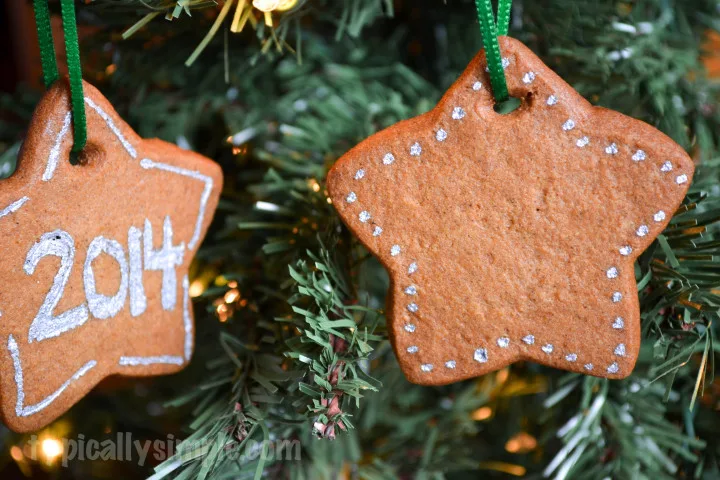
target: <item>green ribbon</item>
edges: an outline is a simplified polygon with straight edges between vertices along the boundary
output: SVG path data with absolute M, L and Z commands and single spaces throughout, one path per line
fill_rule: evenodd
M 61 7 L 67 62 L 69 74 L 74 138 L 71 156 L 71 163 L 76 163 L 77 155 L 85 147 L 87 140 L 87 131 L 81 66 L 74 0 L 61 0 Z M 35 18 L 41 57 L 44 83 L 47 89 L 59 78 L 57 63 L 52 34 L 48 4 L 48 0 L 34 0 Z
M 477 13 L 481 29 L 482 38 L 485 48 L 487 61 L 492 89 L 496 103 L 501 103 L 508 99 L 509 95 L 502 62 L 498 37 L 500 35 L 507 35 L 509 27 L 510 15 L 512 0 L 499 0 L 498 13 L 498 21 L 496 25 L 492 7 L 491 0 L 476 0 Z

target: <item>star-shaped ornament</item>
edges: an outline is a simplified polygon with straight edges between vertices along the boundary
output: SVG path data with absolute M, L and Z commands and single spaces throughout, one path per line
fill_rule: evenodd
M 484 52 L 479 53 L 434 109 L 425 114 L 399 123 L 368 138 L 343 156 L 328 174 L 330 196 L 344 222 L 389 271 L 392 286 L 387 305 L 390 336 L 402 370 L 412 383 L 438 385 L 481 375 L 520 360 L 529 360 L 558 368 L 607 378 L 623 378 L 632 372 L 640 346 L 640 319 L 634 261 L 666 227 L 692 181 L 693 163 L 681 147 L 651 126 L 607 109 L 593 107 L 520 42 L 502 36 L 500 44 L 510 94 L 523 100 L 521 107 L 507 115 L 495 113 Z
M 209 159 L 156 139 L 142 139 L 122 120 L 99 91 L 84 83 L 88 143 L 80 158 L 83 163 L 74 167 L 69 160 L 73 137 L 68 84 L 58 80 L 38 104 L 20 154 L 16 173 L 0 183 L 0 410 L 5 424 L 16 432 L 37 430 L 61 415 L 105 377 L 114 374 L 144 376 L 176 372 L 189 362 L 193 347 L 193 314 L 189 294 L 188 269 L 214 214 L 222 185 L 221 169 Z

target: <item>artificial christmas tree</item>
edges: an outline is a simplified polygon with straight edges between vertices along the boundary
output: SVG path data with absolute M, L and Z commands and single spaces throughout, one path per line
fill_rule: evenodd
M 666 212 L 667 226 L 633 264 L 640 315 L 640 350 L 633 374 L 623 380 L 600 379 L 524 362 L 441 388 L 408 384 L 390 347 L 385 312 L 388 273 L 341 223 L 325 182 L 334 162 L 362 140 L 398 122 L 430 111 L 482 46 L 474 2 L 394 2 L 377 0 L 269 2 L 240 1 L 106 0 L 78 5 L 84 78 L 97 86 L 140 137 L 158 136 L 213 159 L 221 165 L 226 182 L 216 217 L 190 271 L 189 291 L 196 311 L 196 352 L 188 368 L 176 375 L 145 380 L 110 378 L 35 438 L 3 432 L 7 475 L 42 475 L 46 471 L 61 478 L 244 478 L 248 477 L 291 478 L 507 478 L 513 476 L 565 478 L 713 478 L 718 475 L 717 398 L 714 380 L 718 302 L 717 239 L 720 121 L 717 80 L 707 77 L 703 61 L 712 62 L 713 52 L 703 52 L 720 20 L 716 1 L 514 1 L 509 32 L 593 105 L 606 107 L 651 124 L 681 146 L 695 162 L 695 175 L 677 212 Z M 9 176 L 39 92 L 19 88 L 2 98 L 0 171 Z M 147 447 L 142 463 L 136 449 L 109 450 L 129 439 Z M 87 444 L 90 439 L 109 443 L 105 459 Z

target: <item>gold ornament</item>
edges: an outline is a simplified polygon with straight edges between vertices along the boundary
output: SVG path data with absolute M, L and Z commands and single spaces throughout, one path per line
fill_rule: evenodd
M 262 12 L 270 12 L 277 9 L 281 5 L 281 0 L 253 0 L 253 6 Z

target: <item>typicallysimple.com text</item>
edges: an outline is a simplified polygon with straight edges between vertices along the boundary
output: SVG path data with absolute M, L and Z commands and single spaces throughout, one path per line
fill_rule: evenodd
M 140 466 L 160 463 L 174 456 L 181 462 L 192 459 L 201 459 L 212 451 L 217 451 L 222 456 L 235 461 L 248 462 L 260 459 L 267 461 L 298 461 L 302 458 L 300 440 L 275 440 L 257 441 L 249 438 L 242 443 L 225 438 L 223 445 L 217 447 L 215 439 L 187 442 L 170 435 L 163 439 L 134 439 L 132 432 L 119 432 L 112 436 L 100 439 L 87 437 L 81 433 L 72 438 L 42 438 L 32 434 L 23 452 L 32 460 L 56 462 L 65 467 L 75 461 L 115 461 L 132 462 Z

